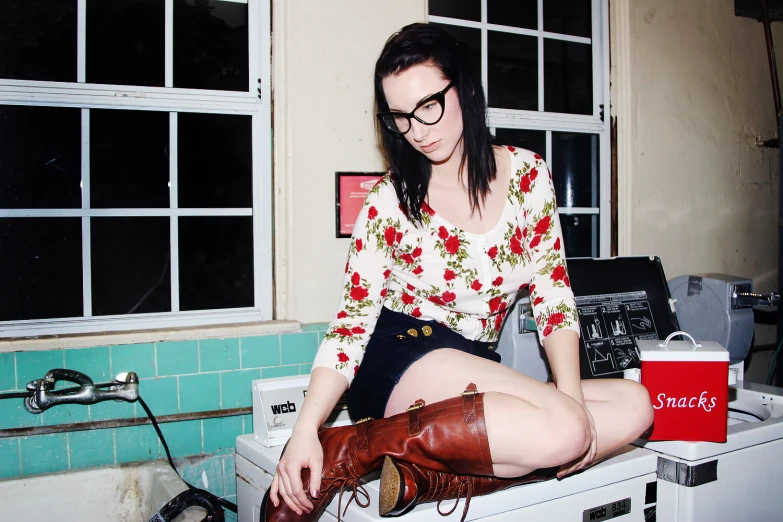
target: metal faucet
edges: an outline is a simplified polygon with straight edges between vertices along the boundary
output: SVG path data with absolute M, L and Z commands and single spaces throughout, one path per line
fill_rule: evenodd
M 133 372 L 121 373 L 112 383 L 95 384 L 90 377 L 78 371 L 67 369 L 51 369 L 43 379 L 30 381 L 26 387 L 32 394 L 24 399 L 25 408 L 32 413 L 40 413 L 56 404 L 93 404 L 108 400 L 135 402 L 139 397 L 138 388 L 139 381 L 137 375 Z M 58 390 L 54 390 L 55 384 L 59 381 L 67 381 L 76 383 L 80 386 Z

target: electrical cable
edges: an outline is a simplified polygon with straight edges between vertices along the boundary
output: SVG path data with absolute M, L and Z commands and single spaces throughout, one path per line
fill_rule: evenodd
M 188 488 L 203 491 L 206 495 L 214 497 L 219 503 L 227 509 L 235 513 L 237 512 L 237 505 L 229 501 L 219 497 L 207 491 L 200 488 L 197 488 L 184 480 L 175 466 L 172 459 L 168 446 L 157 422 L 151 411 L 141 397 L 140 395 L 137 400 L 142 407 L 152 423 L 153 426 L 164 449 L 169 463 L 172 468 L 188 487 Z
M 777 348 L 773 356 L 770 369 L 765 384 L 770 385 L 772 380 L 777 361 L 779 353 L 781 349 L 781 345 L 783 345 L 783 337 L 781 340 L 777 347 Z

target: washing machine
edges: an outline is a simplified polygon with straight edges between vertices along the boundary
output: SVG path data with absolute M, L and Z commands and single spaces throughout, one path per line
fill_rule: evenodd
M 627 446 L 605 461 L 582 473 L 567 477 L 560 481 L 555 480 L 519 486 L 485 496 L 472 498 L 466 520 L 476 520 L 498 522 L 552 520 L 597 521 L 620 517 L 625 522 L 654 520 L 656 489 L 657 454 L 649 450 Z M 271 484 L 274 471 L 282 452 L 282 446 L 265 447 L 248 434 L 238 437 L 236 451 L 238 522 L 260 522 L 260 505 L 265 491 Z M 365 509 L 353 502 L 345 509 L 353 490 L 347 489 L 343 492 L 342 507 L 345 513 L 340 519 L 346 522 L 389 521 L 378 514 L 379 473 L 365 477 L 363 485 L 369 496 L 370 506 Z M 441 517 L 434 502 L 418 505 L 401 519 L 407 522 L 438 521 L 459 521 L 463 513 L 464 498 L 449 516 Z M 339 499 L 337 495 L 322 517 L 321 521 L 337 521 Z M 441 506 L 441 511 L 448 512 L 456 501 L 446 501 Z

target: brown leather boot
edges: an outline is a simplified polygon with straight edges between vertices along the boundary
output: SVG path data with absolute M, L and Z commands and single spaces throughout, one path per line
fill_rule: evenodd
M 397 516 L 405 513 L 419 503 L 438 501 L 438 512 L 445 516 L 452 513 L 463 495 L 466 499 L 462 520 L 466 517 L 471 497 L 483 495 L 518 485 L 546 480 L 556 476 L 557 468 L 539 470 L 523 477 L 508 479 L 493 477 L 491 463 L 484 416 L 484 393 L 476 393 L 476 385 L 472 385 L 462 394 L 475 393 L 471 410 L 475 411 L 478 441 L 470 441 L 450 435 L 442 440 L 442 445 L 423 459 L 413 452 L 401 457 L 389 456 L 385 457 L 381 476 L 379 513 L 383 516 Z M 444 513 L 440 511 L 440 501 L 458 499 L 451 511 Z M 474 457 L 471 465 L 471 451 L 478 446 L 482 454 L 480 462 Z
M 360 421 L 356 425 L 334 428 L 320 428 L 318 435 L 325 454 L 319 496 L 314 500 L 309 494 L 310 473 L 308 469 L 301 470 L 303 485 L 314 507 L 311 513 L 298 517 L 283 501 L 276 508 L 269 500 L 269 491 L 265 494 L 261 507 L 261 521 L 317 521 L 337 492 L 349 488 L 354 490 L 348 504 L 355 499 L 363 507 L 368 506 L 357 499 L 360 492 L 369 499 L 359 483 L 360 478 L 381 468 L 385 455 L 410 461 L 412 456 L 419 465 L 435 471 L 448 471 L 461 474 L 492 475 L 492 463 L 484 423 L 483 402 L 477 392 L 475 384 L 470 384 L 462 396 L 427 405 L 420 399 L 405 412 L 385 419 Z
M 391 457 L 385 457 L 381 475 L 379 512 L 381 516 L 398 516 L 404 514 L 418 504 L 429 502 L 438 502 L 437 512 L 443 516 L 448 516 L 456 510 L 460 499 L 466 498 L 461 521 L 465 521 L 472 496 L 480 496 L 507 489 L 514 486 L 548 480 L 556 476 L 557 468 L 542 469 L 521 477 L 509 479 L 494 477 L 467 475 L 459 475 L 430 470 L 409 462 L 398 461 Z M 445 512 L 441 510 L 441 501 L 457 500 L 450 510 Z

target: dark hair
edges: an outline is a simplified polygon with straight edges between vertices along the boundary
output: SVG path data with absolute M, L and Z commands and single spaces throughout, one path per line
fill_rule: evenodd
M 467 186 L 471 204 L 471 212 L 477 211 L 481 214 L 481 206 L 489 190 L 490 182 L 496 177 L 496 163 L 492 147 L 493 139 L 486 124 L 486 105 L 484 93 L 478 74 L 455 39 L 437 26 L 421 23 L 414 23 L 404 27 L 388 39 L 376 63 L 374 81 L 376 112 L 388 111 L 389 107 L 382 86 L 382 80 L 390 75 L 398 74 L 418 64 L 430 63 L 441 71 L 448 80 L 452 81 L 459 98 L 463 121 L 463 153 L 460 163 L 460 173 L 464 168 L 467 161 Z M 410 145 L 403 137 L 384 130 L 381 125 L 377 125 L 382 151 L 389 166 L 393 184 L 403 212 L 412 221 L 421 223 L 421 208 L 426 196 L 431 176 L 432 166 L 429 160 Z

